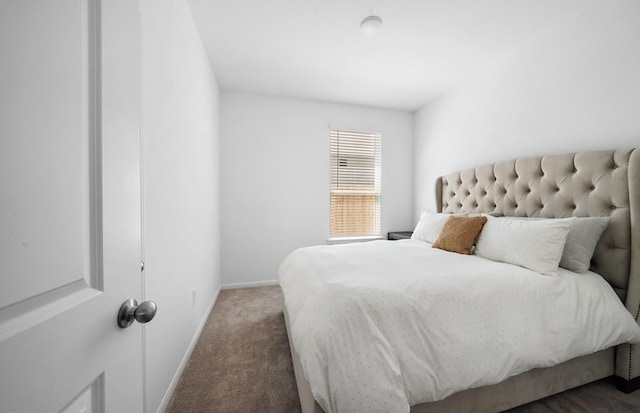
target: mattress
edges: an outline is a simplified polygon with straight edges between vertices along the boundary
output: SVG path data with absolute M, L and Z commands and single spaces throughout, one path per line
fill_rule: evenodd
M 640 342 L 640 329 L 607 282 L 595 273 L 576 274 L 561 268 L 556 275 L 546 276 L 516 266 L 439 250 L 422 241 L 402 240 L 301 248 L 290 254 L 280 266 L 280 280 L 291 325 L 291 338 L 316 401 L 327 412 L 369 411 L 374 412 L 408 412 L 410 405 L 442 399 L 455 392 L 496 383 L 533 368 L 549 366 L 625 342 Z

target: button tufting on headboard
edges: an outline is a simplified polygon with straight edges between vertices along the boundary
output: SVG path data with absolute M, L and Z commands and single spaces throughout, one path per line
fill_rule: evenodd
M 629 183 L 627 175 L 633 149 L 612 151 L 598 151 L 527 158 L 496 163 L 450 174 L 440 180 L 442 199 L 438 200 L 439 207 L 446 206 L 445 212 L 453 213 L 462 212 L 497 212 L 505 215 L 557 217 L 586 216 L 611 216 L 610 224 L 596 249 L 592 263 L 594 270 L 608 280 L 624 296 L 629 278 L 631 255 Z M 640 166 L 634 166 L 639 172 Z M 640 220 L 640 212 L 636 219 Z

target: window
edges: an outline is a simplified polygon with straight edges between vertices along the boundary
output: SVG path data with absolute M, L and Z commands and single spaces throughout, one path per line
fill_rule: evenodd
M 330 130 L 331 171 L 330 196 L 330 238 L 380 236 L 381 163 L 381 135 L 377 133 L 358 132 L 335 129 Z

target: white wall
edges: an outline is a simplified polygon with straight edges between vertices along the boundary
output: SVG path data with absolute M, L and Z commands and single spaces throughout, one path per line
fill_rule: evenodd
M 144 254 L 145 264 L 145 298 L 157 301 L 158 311 L 156 318 L 145 327 L 146 373 L 146 412 L 154 412 L 163 409 L 177 380 L 187 354 L 219 290 L 220 283 L 219 130 L 219 89 L 193 20 L 186 0 L 142 0 L 143 110 Z M 192 306 L 192 289 L 197 290 L 197 302 Z
M 574 19 L 524 46 L 460 88 L 415 113 L 415 177 L 414 220 L 422 210 L 435 208 L 434 181 L 438 176 L 464 168 L 518 157 L 587 150 L 639 147 L 640 141 L 640 2 L 636 0 L 607 0 L 577 13 Z
M 327 243 L 329 223 L 329 125 L 382 132 L 382 188 L 381 223 L 382 231 L 412 229 L 412 114 L 407 112 L 385 110 L 273 97 L 248 93 L 223 91 L 221 95 L 221 159 L 222 263 L 222 282 L 226 287 L 247 283 L 253 285 L 276 280 L 279 265 L 288 253 L 299 247 Z

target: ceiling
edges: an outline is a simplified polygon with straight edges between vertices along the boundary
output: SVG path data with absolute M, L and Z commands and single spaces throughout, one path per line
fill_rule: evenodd
M 587 6 L 587 0 L 188 0 L 215 74 L 221 89 L 247 91 L 272 95 L 411 111 L 418 109 L 495 62 L 573 17 Z M 372 13 L 383 18 L 383 27 L 378 33 L 369 36 L 360 32 L 360 21 Z

